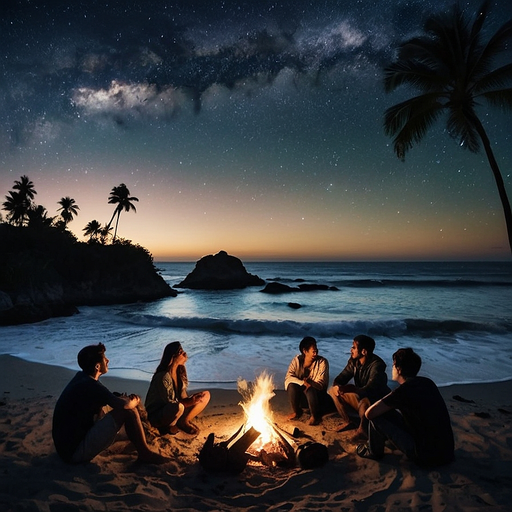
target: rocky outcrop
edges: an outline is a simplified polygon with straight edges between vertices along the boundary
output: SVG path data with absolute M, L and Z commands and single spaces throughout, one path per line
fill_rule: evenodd
M 101 305 L 154 300 L 178 294 L 171 288 L 157 272 L 153 265 L 152 258 L 146 249 L 128 242 L 122 242 L 111 245 L 89 244 L 78 242 L 69 232 L 51 228 L 39 229 L 21 228 L 0 224 L 0 244 L 3 248 L 0 254 L 0 325 L 7 325 L 34 322 L 57 316 L 76 314 L 78 305 Z
M 221 251 L 214 255 L 209 255 L 202 258 L 197 262 L 193 271 L 180 283 L 175 287 L 193 289 L 214 290 L 240 289 L 251 286 L 260 286 L 266 283 L 264 280 L 255 275 L 248 273 L 240 259 L 233 256 L 229 255 L 224 251 Z
M 322 284 L 301 284 L 297 287 L 292 287 L 288 285 L 282 283 L 276 282 L 272 282 L 267 284 L 263 290 L 261 290 L 262 293 L 275 294 L 280 294 L 296 292 L 323 291 L 338 291 L 338 288 Z

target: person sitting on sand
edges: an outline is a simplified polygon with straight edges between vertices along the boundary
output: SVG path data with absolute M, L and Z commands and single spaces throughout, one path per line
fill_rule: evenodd
M 421 365 L 421 357 L 410 348 L 402 348 L 393 354 L 392 378 L 400 384 L 397 388 L 367 409 L 366 416 L 369 421 L 369 441 L 358 446 L 357 453 L 362 457 L 378 459 L 383 458 L 385 442 L 388 440 L 411 460 L 422 466 L 435 466 L 450 463 L 454 457 L 454 439 L 449 414 L 445 403 L 435 383 L 426 377 L 417 376 Z
M 170 460 L 153 451 L 148 447 L 137 407 L 141 401 L 138 395 L 116 395 L 108 390 L 98 379 L 102 375 L 107 373 L 109 360 L 105 356 L 105 347 L 101 342 L 98 345 L 86 346 L 79 351 L 77 359 L 81 369 L 68 384 L 57 401 L 53 416 L 52 435 L 57 452 L 64 461 L 70 463 L 79 463 L 88 462 L 113 443 L 117 434 L 123 425 L 130 440 L 135 446 L 138 453 L 138 462 L 160 464 Z M 113 409 L 104 415 L 103 407 L 109 406 Z
M 165 347 L 161 360 L 152 379 L 146 396 L 145 405 L 150 423 L 159 430 L 161 435 L 170 434 L 176 434 L 179 429 L 190 435 L 197 435 L 200 429 L 190 421 L 204 410 L 210 399 L 210 391 L 204 391 L 188 396 L 187 391 L 188 382 L 185 364 L 188 358 L 179 341 L 174 341 Z
M 327 359 L 318 355 L 317 343 L 315 338 L 309 336 L 302 339 L 299 345 L 300 354 L 294 357 L 290 364 L 285 377 L 285 387 L 293 412 L 289 419 L 298 419 L 303 413 L 302 406 L 308 405 L 311 415 L 309 425 L 320 425 L 322 415 L 333 405 L 327 393 L 327 388 L 329 380 L 329 365 Z
M 351 351 L 351 356 L 342 372 L 334 379 L 332 387 L 327 391 L 333 400 L 342 421 L 337 431 L 343 430 L 349 426 L 350 422 L 347 408 L 351 408 L 359 414 L 360 422 L 357 430 L 353 438 L 354 442 L 367 439 L 368 422 L 365 416 L 365 412 L 370 405 L 391 391 L 387 384 L 386 364 L 380 357 L 374 354 L 375 342 L 373 338 L 365 335 L 358 335 L 353 340 Z M 355 384 L 347 384 L 352 378 Z

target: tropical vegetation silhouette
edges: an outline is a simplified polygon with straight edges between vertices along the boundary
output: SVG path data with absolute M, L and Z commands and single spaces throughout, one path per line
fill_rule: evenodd
M 58 203 L 60 207 L 57 211 L 61 211 L 60 215 L 65 226 L 72 221 L 74 216 L 78 215 L 79 208 L 74 199 L 73 199 L 68 196 L 62 198 Z
M 78 213 L 79 208 L 74 199 L 68 196 L 58 200 L 60 216 L 51 217 L 44 206 L 35 204 L 36 190 L 28 177 L 23 175 L 6 197 L 3 208 L 7 213 L 5 222 L 0 218 L 0 319 L 0 326 L 40 321 L 50 317 L 76 314 L 78 305 L 95 305 L 152 300 L 177 294 L 155 270 L 152 256 L 148 250 L 128 240 L 112 238 L 110 234 L 112 228 L 108 225 L 103 226 L 96 220 L 90 221 L 83 231 L 89 242 L 79 242 L 75 236 L 67 227 Z M 128 202 L 134 201 L 124 184 L 112 190 L 121 191 L 117 196 L 119 200 L 115 213 L 119 215 Z
M 123 210 L 128 212 L 132 209 L 136 213 L 136 209 L 132 202 L 139 202 L 138 197 L 130 197 L 130 193 L 128 188 L 123 182 L 118 186 L 113 188 L 109 197 L 108 202 L 111 204 L 117 204 L 111 219 L 107 226 L 107 230 L 110 228 L 115 216 L 116 217 L 116 221 L 113 240 L 115 241 L 117 235 L 117 231 L 120 214 Z
M 485 129 L 476 112 L 481 100 L 503 109 L 512 109 L 512 89 L 509 85 L 512 80 L 512 62 L 495 68 L 494 64 L 512 44 L 512 20 L 508 21 L 486 40 L 483 30 L 489 11 L 489 1 L 484 1 L 473 20 L 464 13 L 457 3 L 449 13 L 432 15 L 424 23 L 424 34 L 405 41 L 399 46 L 396 60 L 385 68 L 384 86 L 388 93 L 405 84 L 422 93 L 390 108 L 385 112 L 384 125 L 386 134 L 394 137 L 394 150 L 398 157 L 403 160 L 407 151 L 419 142 L 443 113 L 447 114 L 446 126 L 450 135 L 459 141 L 462 147 L 476 153 L 483 146 L 494 176 L 503 208 L 510 248 L 512 252 L 512 213 L 503 178 Z
M 78 214 L 80 208 L 74 199 L 68 196 L 61 198 L 58 202 L 59 207 L 56 211 L 60 214 L 54 217 L 49 216 L 46 208 L 35 203 L 34 199 L 37 194 L 34 184 L 27 176 L 21 176 L 19 180 L 15 180 L 12 190 L 8 192 L 2 206 L 6 213 L 6 222 L 17 227 L 52 227 L 62 229 L 66 229 L 68 225 Z M 118 222 L 122 211 L 137 211 L 132 202 L 138 202 L 138 198 L 130 196 L 129 188 L 122 182 L 119 186 L 113 187 L 108 200 L 108 204 L 117 204 L 114 212 L 108 224 L 102 225 L 96 220 L 90 221 L 83 230 L 84 236 L 88 238 L 89 243 L 100 243 L 104 245 L 111 241 L 115 243 L 126 243 L 126 241 L 116 242 Z M 112 223 L 116 218 L 114 235 L 112 237 Z M 2 216 L 0 222 L 3 222 Z

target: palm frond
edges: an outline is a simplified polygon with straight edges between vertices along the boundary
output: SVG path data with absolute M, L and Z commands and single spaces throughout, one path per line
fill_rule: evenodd
M 451 137 L 458 140 L 461 147 L 465 148 L 472 152 L 477 153 L 480 148 L 480 138 L 472 121 L 475 116 L 474 112 L 467 109 L 462 108 L 460 109 L 450 109 L 447 121 L 447 129 Z
M 386 92 L 391 92 L 402 85 L 410 85 L 422 91 L 442 91 L 446 85 L 446 77 L 440 74 L 435 70 L 423 63 L 415 60 L 398 61 L 388 66 L 384 70 L 384 87 Z
M 504 110 L 508 110 L 512 109 L 512 88 L 490 91 L 481 94 L 477 97 L 483 97 L 487 102 L 493 106 L 498 107 Z
M 385 112 L 384 125 L 384 129 L 386 134 L 391 136 L 396 134 L 394 141 L 394 146 L 395 152 L 399 158 L 404 159 L 406 152 L 411 149 L 414 143 L 421 141 L 427 131 L 434 123 L 438 118 L 445 107 L 438 100 L 438 95 L 434 94 L 428 94 L 412 98 L 390 108 Z
M 478 49 L 475 53 L 476 58 L 471 70 L 471 75 L 476 80 L 480 77 L 488 73 L 490 68 L 498 55 L 506 50 L 512 38 L 512 20 L 510 20 L 503 24 L 492 36 L 485 45 Z
M 465 61 L 465 56 L 464 51 L 466 40 L 468 36 L 467 24 L 461 11 L 458 5 L 454 5 L 452 13 L 443 13 L 434 15 L 427 19 L 424 26 L 425 32 L 429 35 L 433 42 L 432 48 L 435 48 L 434 58 L 440 63 L 452 70 L 458 69 Z
M 510 63 L 484 75 L 476 81 L 473 87 L 473 91 L 475 95 L 492 90 L 493 89 L 500 88 L 512 82 L 512 63 Z
M 384 122 L 384 127 L 386 135 L 393 136 L 407 124 L 414 116 L 420 115 L 430 110 L 438 110 L 446 107 L 441 102 L 438 94 L 431 93 L 417 96 L 404 101 L 389 108 L 385 111 Z

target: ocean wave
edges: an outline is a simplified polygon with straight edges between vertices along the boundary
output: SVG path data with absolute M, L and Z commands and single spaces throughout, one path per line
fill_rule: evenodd
M 324 282 L 320 280 L 296 278 L 284 278 L 277 277 L 265 280 L 268 282 L 276 282 L 290 286 L 296 287 L 314 284 L 329 287 L 334 287 L 339 289 L 346 288 L 367 288 L 404 287 L 408 288 L 415 287 L 420 288 L 433 287 L 437 288 L 454 287 L 470 288 L 475 287 L 512 287 L 512 281 L 500 279 L 501 280 L 466 278 L 427 278 L 425 279 L 413 277 L 409 278 L 362 278 L 336 279 L 328 282 Z
M 468 279 L 427 279 L 423 280 L 419 279 L 357 279 L 353 280 L 348 280 L 336 283 L 336 287 L 358 287 L 362 288 L 383 287 L 471 287 L 512 287 L 512 282 L 502 281 L 492 281 Z
M 324 322 L 303 322 L 287 320 L 228 319 L 205 317 L 173 317 L 132 313 L 124 316 L 125 321 L 141 326 L 152 327 L 165 327 L 181 329 L 190 329 L 213 332 L 246 335 L 285 336 L 301 336 L 308 334 L 318 337 L 343 337 L 366 333 L 373 336 L 396 337 L 407 335 L 426 336 L 431 335 L 454 334 L 462 332 L 476 332 L 502 334 L 512 332 L 512 324 L 509 320 L 498 323 L 485 323 L 460 320 L 434 319 L 399 319 L 353 320 Z

